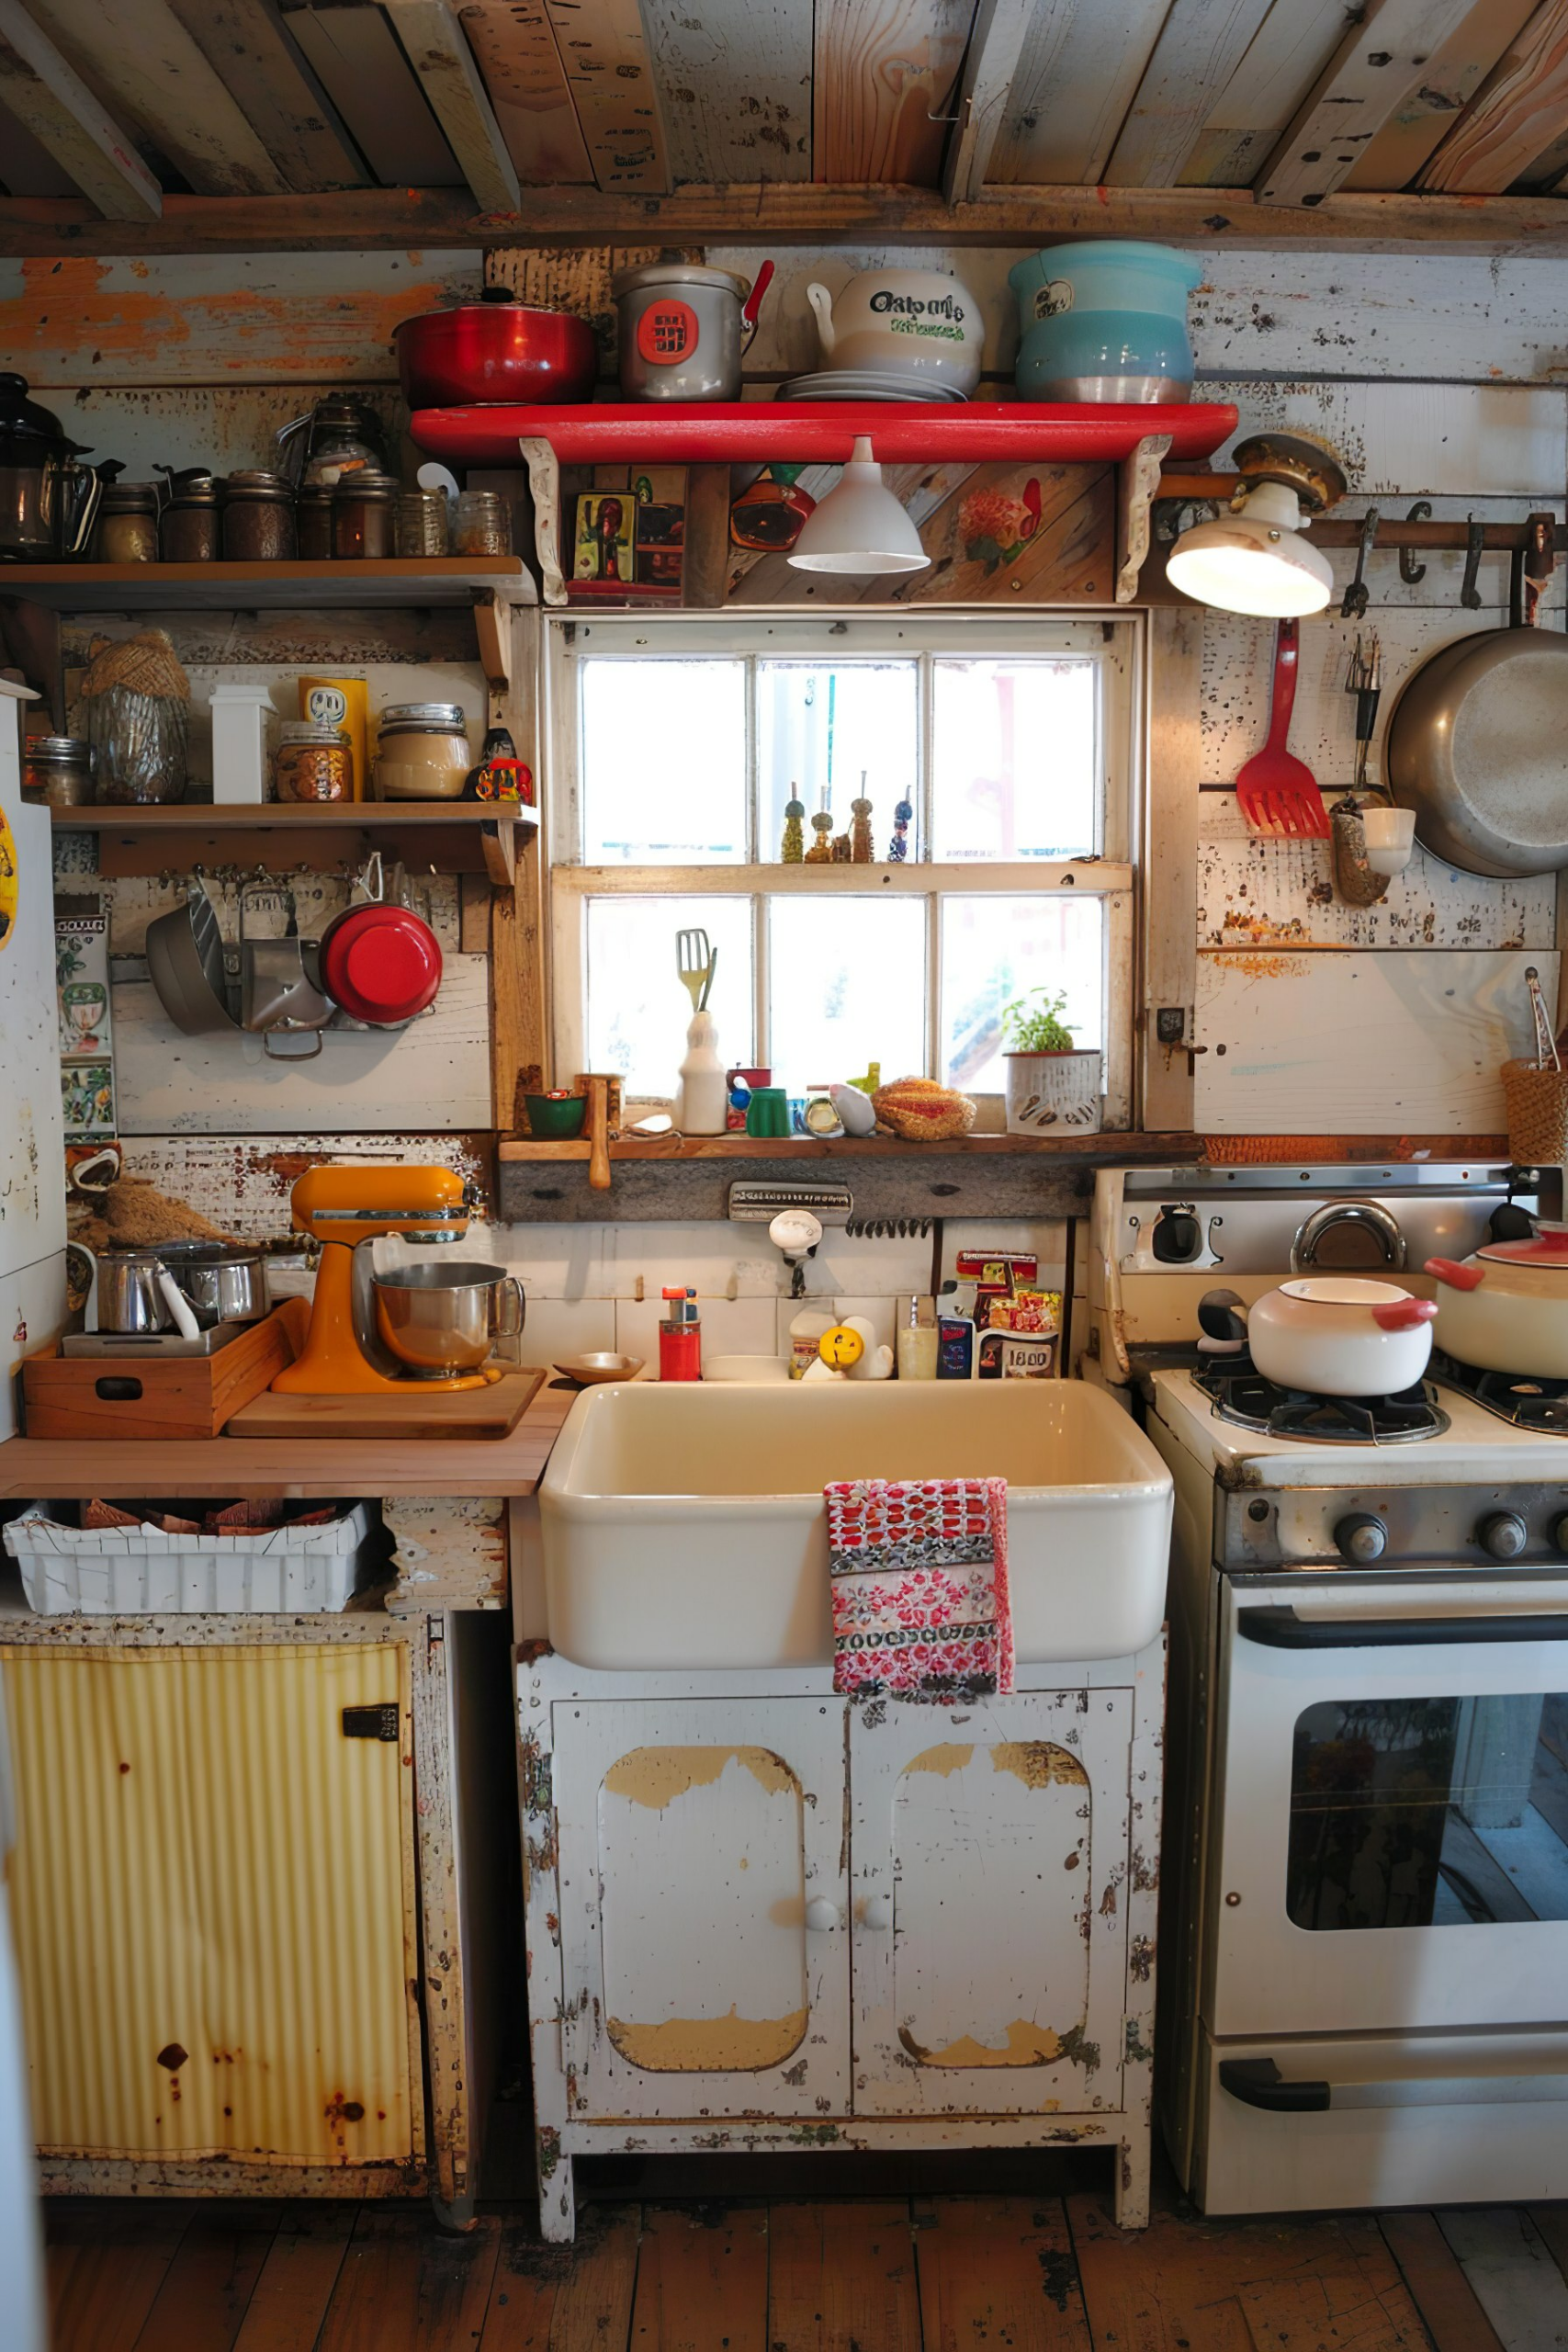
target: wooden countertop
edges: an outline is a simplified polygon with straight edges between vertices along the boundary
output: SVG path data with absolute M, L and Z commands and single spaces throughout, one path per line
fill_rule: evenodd
M 13 1439 L 0 1443 L 0 1501 L 192 1496 L 310 1498 L 409 1495 L 524 1497 L 535 1493 L 575 1390 L 547 1378 L 512 1432 L 502 1440 L 407 1441 L 195 1439 L 169 1442 Z

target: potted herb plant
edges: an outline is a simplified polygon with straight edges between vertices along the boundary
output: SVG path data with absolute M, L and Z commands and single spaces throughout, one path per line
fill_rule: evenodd
M 1008 1133 L 1036 1136 L 1066 1127 L 1085 1134 L 1100 1131 L 1102 1113 L 1102 1056 L 1098 1049 L 1077 1049 L 1072 1033 L 1061 1023 L 1066 996 L 1038 988 L 1003 1007 L 1003 1049 L 1007 1066 L 1006 1114 Z

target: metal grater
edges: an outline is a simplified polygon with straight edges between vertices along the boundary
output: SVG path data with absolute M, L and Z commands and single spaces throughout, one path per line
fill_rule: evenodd
M 784 1210 L 809 1210 L 824 1225 L 845 1226 L 853 1210 L 853 1195 L 846 1184 L 795 1182 L 769 1184 L 753 1182 L 732 1182 L 728 1193 L 727 1215 L 731 1221 L 769 1223 Z

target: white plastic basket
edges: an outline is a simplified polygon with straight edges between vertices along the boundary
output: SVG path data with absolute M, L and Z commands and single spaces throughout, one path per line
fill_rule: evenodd
M 66 1525 L 48 1502 L 38 1501 L 4 1528 L 6 1548 L 17 1561 L 28 1600 L 38 1614 L 340 1612 L 355 1588 L 360 1556 L 372 1533 L 372 1506 L 361 1502 L 330 1523 L 209 1534 L 171 1534 L 149 1526 L 85 1530 Z

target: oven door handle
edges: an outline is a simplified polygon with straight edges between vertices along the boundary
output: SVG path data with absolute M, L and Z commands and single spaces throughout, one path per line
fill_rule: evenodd
M 1395 1646 L 1418 1646 L 1480 1642 L 1528 1643 L 1568 1639 L 1568 1614 L 1468 1615 L 1447 1618 L 1333 1619 L 1303 1618 L 1287 1605 L 1241 1608 L 1236 1622 L 1241 1635 L 1251 1642 L 1276 1648 L 1305 1650 Z
M 1282 2077 L 1273 2059 L 1266 2058 L 1222 2060 L 1217 2070 L 1221 2086 L 1230 2096 L 1251 2107 L 1271 2112 L 1324 2111 L 1332 2106 L 1332 2087 L 1326 2080 L 1291 2081 Z

